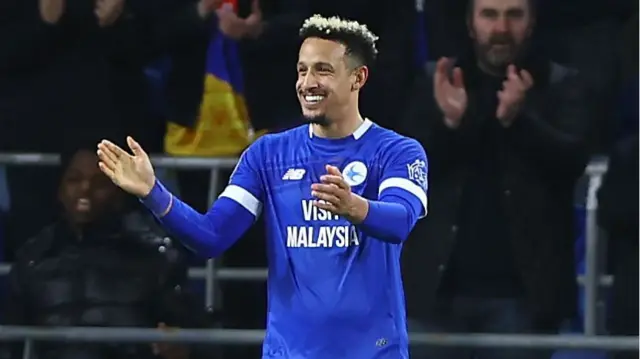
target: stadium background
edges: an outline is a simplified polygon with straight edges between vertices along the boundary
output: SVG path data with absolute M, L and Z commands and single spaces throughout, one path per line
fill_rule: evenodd
M 391 128 L 410 86 L 412 75 L 423 62 L 454 53 L 466 36 L 464 21 L 465 1 L 353 1 L 317 3 L 313 1 L 262 0 L 260 15 L 273 25 L 256 38 L 247 35 L 237 41 L 219 32 L 214 18 L 195 31 L 166 14 L 196 4 L 189 0 L 164 0 L 152 6 L 145 0 L 128 0 L 128 7 L 150 31 L 144 33 L 154 44 L 144 51 L 124 46 L 116 50 L 119 61 L 127 63 L 108 70 L 118 81 L 95 75 L 106 62 L 95 53 L 92 29 L 79 40 L 75 38 L 85 24 L 79 21 L 57 39 L 36 37 L 29 30 L 36 26 L 37 0 L 6 0 L 0 7 L 0 161 L 0 201 L 3 274 L 7 271 L 21 242 L 57 216 L 54 195 L 59 175 L 57 154 L 61 143 L 96 134 L 133 134 L 158 157 L 159 174 L 185 201 L 204 211 L 222 188 L 239 152 L 264 132 L 281 130 L 296 123 L 297 105 L 293 91 L 296 35 L 301 19 L 311 12 L 349 16 L 371 24 L 383 39 L 378 77 L 374 77 L 363 103 L 365 110 L 379 117 L 378 122 Z M 541 0 L 535 45 L 553 60 L 579 69 L 587 78 L 598 101 L 594 110 L 597 124 L 592 141 L 594 159 L 576 190 L 576 224 L 581 235 L 575 241 L 576 277 L 580 284 L 580 315 L 568 321 L 562 336 L 571 347 L 571 339 L 601 345 L 593 335 L 606 335 L 608 292 L 614 280 L 608 271 L 607 238 L 597 228 L 595 221 L 597 187 L 606 168 L 606 156 L 618 139 L 637 132 L 638 118 L 637 1 L 568 0 L 557 2 Z M 210 262 L 191 257 L 191 287 L 211 315 L 211 328 L 263 328 L 265 309 L 265 256 L 261 225 L 256 226 L 222 258 Z M 557 350 L 556 358 L 604 358 L 604 349 Z M 256 12 L 248 2 L 223 1 L 243 18 Z M 225 357 L 255 357 L 256 349 L 240 347 L 226 351 Z M 8 330 L 0 327 L 0 338 L 11 335 Z M 228 335 L 241 341 L 243 334 L 232 332 Z M 522 339 L 535 346 L 535 338 Z M 396 88 L 385 88 L 391 81 Z

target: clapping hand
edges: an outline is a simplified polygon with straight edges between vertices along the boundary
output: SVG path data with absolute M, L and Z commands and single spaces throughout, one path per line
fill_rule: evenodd
M 321 183 L 316 183 L 312 185 L 312 196 L 316 198 L 314 202 L 315 206 L 346 218 L 353 223 L 359 223 L 363 221 L 366 216 L 368 209 L 368 202 L 361 197 L 353 193 L 349 185 L 344 179 L 338 168 L 334 166 L 326 165 L 327 174 L 320 177 Z
M 124 9 L 124 0 L 97 0 L 95 6 L 94 12 L 97 19 L 100 27 L 107 27 L 113 25 L 118 19 L 121 15 Z
M 514 65 L 509 65 L 507 69 L 507 78 L 503 83 L 503 89 L 497 93 L 499 101 L 496 113 L 496 116 L 503 126 L 507 127 L 510 126 L 518 113 L 522 104 L 525 99 L 526 93 L 534 84 L 533 78 L 529 72 L 525 70 L 522 70 L 518 73 Z
M 149 194 L 155 183 L 155 177 L 153 168 L 149 157 L 139 144 L 132 137 L 127 137 L 127 143 L 133 155 L 129 153 L 113 143 L 107 140 L 101 141 L 98 145 L 99 169 L 118 186 L 127 192 L 140 198 L 144 198 Z
M 46 23 L 52 25 L 57 24 L 60 19 L 64 13 L 65 8 L 66 4 L 65 0 L 39 0 L 39 8 L 41 19 Z
M 231 6 L 224 5 L 216 11 L 218 18 L 218 24 L 221 32 L 233 39 L 238 40 L 249 37 L 250 38 L 255 38 L 259 36 L 262 30 L 263 25 L 262 20 L 262 12 L 261 12 L 258 0 L 253 0 L 251 14 L 246 18 L 240 18 Z
M 453 60 L 446 58 L 441 58 L 437 63 L 433 81 L 435 101 L 445 117 L 445 124 L 451 128 L 457 128 L 467 108 L 467 94 L 464 85 L 462 69 L 456 67 L 453 69 L 451 79 L 449 75 L 451 66 L 453 66 Z

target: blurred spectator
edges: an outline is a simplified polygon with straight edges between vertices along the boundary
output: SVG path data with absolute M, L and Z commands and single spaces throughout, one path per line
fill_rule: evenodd
M 63 209 L 59 221 L 44 229 L 21 248 L 10 273 L 9 298 L 6 324 L 54 327 L 65 326 L 167 327 L 208 327 L 203 311 L 192 305 L 184 289 L 187 274 L 182 247 L 176 247 L 173 241 L 164 235 L 152 219 L 141 212 L 131 210 L 136 201 L 129 203 L 129 198 L 109 181 L 98 169 L 95 142 L 91 142 L 63 156 L 64 171 L 58 193 L 58 198 Z M 152 347 L 146 344 L 62 343 L 37 343 L 35 349 L 37 356 L 41 359 L 153 358 Z M 6 358 L 21 358 L 22 343 L 18 343 L 2 352 Z M 194 352 L 192 356 L 164 357 L 171 359 L 196 357 Z M 206 358 L 212 358 L 214 354 L 208 350 Z M 171 353 L 165 345 L 166 355 Z
M 153 120 L 148 111 L 147 87 L 142 66 L 160 53 L 187 41 L 205 29 L 204 21 L 214 9 L 206 7 L 214 0 L 160 0 L 151 2 L 144 0 L 110 0 L 88 1 L 66 0 L 7 0 L 0 3 L 0 111 L 0 151 L 58 153 L 61 149 L 59 144 L 79 134 L 100 128 L 105 131 L 115 130 L 133 135 L 153 151 L 161 148 L 164 123 Z M 12 238 L 31 236 L 32 230 L 51 220 L 55 212 L 54 200 L 56 171 L 48 168 L 23 168 L 9 166 L 8 179 L 13 205 L 11 209 Z M 43 185 L 34 187 L 30 185 L 30 178 L 41 178 Z M 41 209 L 34 213 L 35 206 Z
M 640 301 L 638 294 L 639 245 L 638 241 L 639 233 L 638 189 L 639 179 L 638 169 L 639 159 L 639 138 L 637 133 L 619 141 L 610 155 L 609 166 L 598 195 L 598 202 L 599 206 L 598 217 L 599 224 L 609 235 L 610 260 L 613 269 L 614 283 L 612 294 L 612 313 L 609 328 L 613 335 L 638 335 L 638 305 Z M 615 359 L 638 358 L 638 353 L 616 354 Z
M 585 100 L 575 71 L 551 62 L 530 46 L 536 13 L 532 0 L 476 0 L 469 3 L 467 23 L 473 47 L 455 59 L 441 59 L 437 64 L 429 63 L 418 77 L 403 131 L 422 142 L 430 158 L 430 208 L 427 220 L 418 224 L 404 250 L 403 263 L 409 317 L 414 318 L 414 330 L 445 332 L 546 333 L 556 332 L 561 321 L 574 314 L 576 293 L 573 259 L 574 224 L 572 202 L 575 182 L 583 172 L 588 159 L 586 139 L 590 126 Z M 470 359 L 475 353 L 475 358 L 549 358 L 549 353 L 525 350 L 487 349 L 472 351 L 458 349 L 414 348 L 412 358 Z

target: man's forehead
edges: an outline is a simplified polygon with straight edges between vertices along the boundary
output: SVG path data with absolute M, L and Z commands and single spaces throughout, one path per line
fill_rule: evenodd
M 303 43 L 299 52 L 299 63 L 309 64 L 318 63 L 330 63 L 334 64 L 343 60 L 345 50 L 345 46 L 337 42 L 318 38 L 308 38 Z
M 494 9 L 498 10 L 517 9 L 528 9 L 528 0 L 475 0 L 475 4 L 474 8 L 476 11 L 484 9 Z
M 84 172 L 82 173 L 90 172 L 99 171 L 97 155 L 91 152 L 87 151 L 79 151 L 73 155 L 69 163 L 67 172 L 73 171 L 76 172 Z

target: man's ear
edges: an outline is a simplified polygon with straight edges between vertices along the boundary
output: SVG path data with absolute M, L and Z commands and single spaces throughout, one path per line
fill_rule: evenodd
M 357 91 L 361 89 L 367 81 L 368 77 L 369 69 L 365 66 L 360 66 L 354 70 L 354 82 L 352 85 L 352 91 Z

